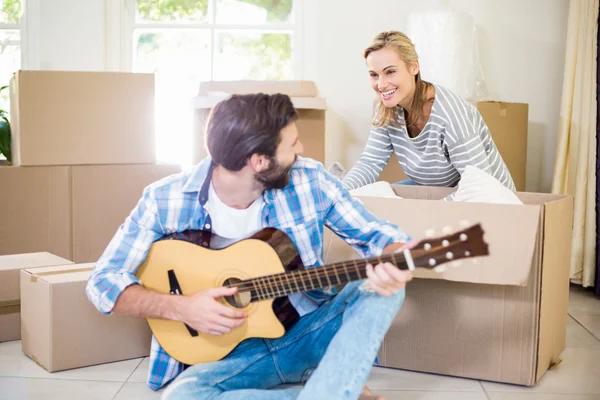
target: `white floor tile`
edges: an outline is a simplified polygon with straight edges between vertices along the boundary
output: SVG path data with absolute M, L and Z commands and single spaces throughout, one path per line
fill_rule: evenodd
M 127 382 L 123 386 L 117 395 L 113 400 L 159 400 L 163 390 L 156 392 L 147 387 L 147 385 L 142 383 L 138 383 Z
M 579 286 L 573 285 L 570 290 L 569 305 L 569 313 L 595 315 L 600 315 L 600 297 L 595 296 L 590 290 L 584 289 Z
M 488 396 L 490 400 L 600 400 L 600 395 L 585 395 L 563 394 L 547 394 L 525 393 L 505 393 L 489 392 Z
M 367 382 L 367 386 L 374 392 L 380 390 L 426 391 L 448 391 L 471 392 L 483 392 L 480 383 L 475 380 L 466 379 L 435 375 L 393 369 L 380 367 L 374 367 Z
M 553 369 L 546 372 L 544 376 L 535 386 L 530 388 L 519 386 L 484 382 L 483 385 L 486 392 L 509 392 L 532 393 L 561 394 L 589 394 L 600 395 L 600 347 L 591 347 L 589 348 L 569 348 L 565 350 L 561 356 L 563 362 Z
M 0 400 L 79 400 L 83 399 L 90 400 L 111 400 L 122 386 L 121 382 L 107 382 L 55 379 L 24 378 L 0 377 Z
M 104 381 L 125 382 L 143 359 L 136 359 L 81 368 L 50 373 L 22 353 L 20 340 L 10 342 L 0 343 L 0 376 L 40 378 L 59 379 L 72 379 L 92 381 Z
M 600 337 L 600 331 L 598 337 L 594 336 L 589 330 L 589 328 L 584 327 L 582 323 L 578 322 L 575 318 L 568 316 L 567 323 L 567 331 L 566 348 L 578 348 L 593 347 L 600 346 L 600 339 L 597 338 Z M 600 317 L 595 317 L 598 318 L 598 322 L 600 325 Z
M 149 367 L 149 357 L 145 357 L 132 374 L 127 381 L 137 383 L 146 383 L 148 375 Z
M 375 395 L 384 396 L 388 400 L 487 400 L 485 393 L 467 392 L 440 392 L 418 391 L 378 391 L 372 393 Z
M 572 317 L 588 331 L 593 335 L 600 341 L 600 315 L 583 314 L 577 313 L 572 313 Z

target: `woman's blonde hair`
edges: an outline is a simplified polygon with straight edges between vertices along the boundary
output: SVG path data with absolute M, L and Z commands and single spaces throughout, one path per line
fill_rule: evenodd
M 385 48 L 391 48 L 397 51 L 402 60 L 409 66 L 418 61 L 418 56 L 413 43 L 404 33 L 397 31 L 384 31 L 375 36 L 369 46 L 364 52 L 365 60 L 369 54 L 375 51 Z M 418 121 L 422 114 L 423 106 L 427 99 L 427 93 L 432 84 L 422 80 L 419 71 L 415 77 L 416 88 L 408 113 L 408 117 L 407 126 L 413 125 Z M 392 108 L 386 108 L 381 99 L 378 109 L 373 119 L 373 124 L 378 127 L 387 126 L 393 121 L 399 122 L 396 117 L 396 107 Z

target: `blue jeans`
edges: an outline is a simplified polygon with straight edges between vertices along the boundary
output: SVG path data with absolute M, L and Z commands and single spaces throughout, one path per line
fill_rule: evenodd
M 403 303 L 405 295 L 404 288 L 386 298 L 375 293 L 359 291 L 359 285 L 364 281 L 357 281 L 346 285 L 341 292 L 318 309 L 303 317 L 280 339 L 249 339 L 241 343 L 225 358 L 216 362 L 191 366 L 175 379 L 164 391 L 162 400 L 189 399 L 247 400 L 292 399 L 330 399 L 357 399 L 367 381 L 379 348 L 393 320 Z M 286 383 L 302 383 L 311 375 L 303 388 L 273 388 Z

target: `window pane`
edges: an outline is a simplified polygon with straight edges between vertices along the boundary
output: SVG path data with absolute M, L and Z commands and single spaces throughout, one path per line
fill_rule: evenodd
M 238 30 L 223 31 L 218 29 L 215 33 L 215 48 L 214 71 L 213 76 L 214 80 L 283 80 L 292 79 L 292 64 L 291 33 L 265 33 L 260 31 Z
M 0 0 L 0 23 L 14 24 L 18 24 L 20 22 L 20 18 L 22 14 L 22 9 L 21 0 Z
M 281 23 L 293 23 L 293 0 L 217 0 L 216 5 L 216 22 L 226 24 L 258 24 Z
M 207 22 L 208 6 L 208 0 L 137 0 L 137 5 L 136 22 Z
M 0 87 L 8 85 L 13 74 L 20 69 L 21 64 L 20 35 L 18 30 L 0 30 Z M 8 90 L 3 90 L 0 96 L 0 109 L 8 111 L 9 107 Z
M 190 100 L 197 94 L 199 81 L 210 79 L 210 42 L 211 38 L 209 30 L 135 30 L 134 35 L 134 72 L 154 72 L 156 81 L 156 116 L 157 158 L 158 162 L 174 163 L 188 165 L 191 161 L 191 123 Z

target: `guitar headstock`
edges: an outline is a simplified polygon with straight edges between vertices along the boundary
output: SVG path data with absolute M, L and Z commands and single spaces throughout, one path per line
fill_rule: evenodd
M 459 266 L 459 260 L 489 255 L 488 244 L 483 240 L 484 232 L 480 224 L 476 224 L 455 233 L 449 233 L 444 236 L 426 238 L 417 243 L 411 250 L 413 261 L 416 267 L 430 269 L 434 269 L 439 272 L 444 271 L 446 263 L 452 263 Z

